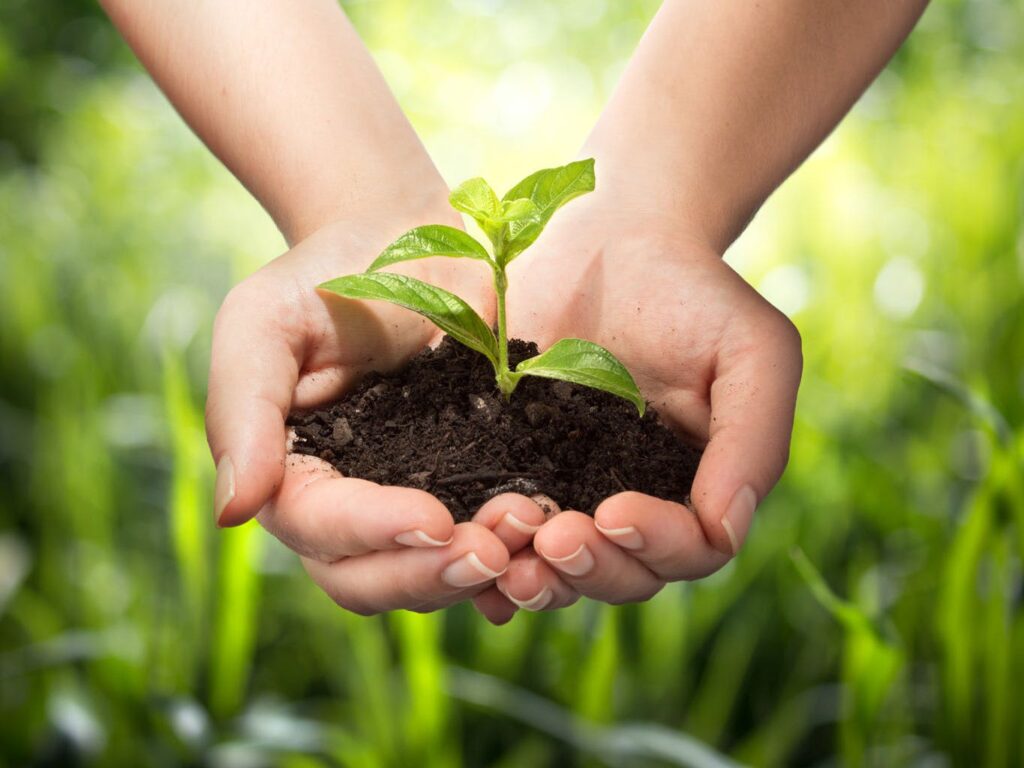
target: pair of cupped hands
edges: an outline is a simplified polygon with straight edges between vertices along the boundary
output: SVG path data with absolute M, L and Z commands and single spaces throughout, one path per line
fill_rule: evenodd
M 566 607 L 583 596 L 614 604 L 648 600 L 668 582 L 701 578 L 722 567 L 743 544 L 758 504 L 778 480 L 786 464 L 801 363 L 800 340 L 793 326 L 725 263 L 717 249 L 676 214 L 630 203 L 614 186 L 602 187 L 599 163 L 597 192 L 567 204 L 532 247 L 509 267 L 509 336 L 535 340 L 543 349 L 562 337 L 580 337 L 608 347 L 629 368 L 646 398 L 682 437 L 705 446 L 688 505 L 631 492 L 619 493 L 600 503 L 593 517 L 568 509 L 550 516 L 534 499 L 506 492 L 484 503 L 471 522 L 456 524 L 443 504 L 427 492 L 344 477 L 319 459 L 287 454 L 287 412 L 338 398 L 368 370 L 395 368 L 441 337 L 439 331 L 420 316 L 384 302 L 357 302 L 316 291 L 317 284 L 340 275 L 361 272 L 387 244 L 411 227 L 433 223 L 463 226 L 441 192 L 407 201 L 396 198 L 392 213 L 326 224 L 230 291 L 215 322 L 207 411 L 207 434 L 217 467 L 216 509 L 219 525 L 237 525 L 253 517 L 300 556 L 309 575 L 341 607 L 365 615 L 396 609 L 432 611 L 469 599 L 494 624 L 506 623 L 518 609 L 537 611 Z M 473 261 L 437 258 L 404 264 L 394 270 L 442 287 L 464 298 L 488 321 L 494 320 L 495 302 L 489 271 Z

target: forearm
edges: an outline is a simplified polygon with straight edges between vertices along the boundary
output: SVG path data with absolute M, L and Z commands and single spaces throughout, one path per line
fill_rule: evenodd
M 101 0 L 109 16 L 182 116 L 205 143 L 262 203 L 291 243 L 301 239 L 327 222 L 369 214 L 397 204 L 420 208 L 443 203 L 448 191 L 357 35 L 334 0 L 263 0 L 256 7 L 234 0 L 204 0 L 188 3 L 170 3 L 157 0 Z
M 733 241 L 763 202 L 835 126 L 888 61 L 919 18 L 928 0 L 776 0 L 762 4 L 741 0 L 666 0 L 646 33 L 607 108 L 587 142 L 585 153 L 597 157 L 598 183 L 628 207 L 660 215 L 668 212 L 689 222 L 720 253 Z

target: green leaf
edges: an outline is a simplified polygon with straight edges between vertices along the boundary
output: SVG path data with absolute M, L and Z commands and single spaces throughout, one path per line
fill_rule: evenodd
M 449 201 L 453 208 L 470 216 L 479 222 L 491 218 L 497 217 L 501 211 L 499 200 L 490 185 L 482 178 L 478 177 L 465 181 L 450 193 Z
M 645 413 L 646 404 L 630 373 L 620 361 L 607 349 L 585 340 L 571 338 L 558 341 L 543 353 L 520 363 L 516 369 L 517 373 L 567 381 L 602 390 L 626 399 L 636 406 L 641 416 Z
M 538 216 L 539 210 L 536 204 L 528 198 L 521 198 L 519 199 L 503 201 L 501 204 L 501 219 L 505 222 L 515 222 L 520 221 L 525 222 L 534 219 Z
M 906 661 L 903 648 L 895 638 L 887 638 L 883 627 L 860 606 L 837 596 L 801 548 L 791 550 L 790 557 L 815 598 L 846 630 L 842 675 L 851 691 L 853 707 L 856 716 L 863 724 L 870 726 L 875 722 Z
M 535 241 L 557 209 L 576 197 L 594 190 L 595 186 L 594 159 L 588 159 L 574 162 L 562 167 L 541 170 L 525 178 L 505 194 L 502 201 L 512 201 L 523 198 L 530 199 L 537 208 L 535 217 L 525 221 L 519 226 L 510 226 L 510 236 L 506 244 L 504 259 L 506 264 Z
M 522 198 L 500 202 L 491 188 L 484 179 L 477 177 L 464 182 L 450 194 L 449 201 L 453 208 L 472 217 L 488 237 L 497 250 L 509 239 L 509 224 L 520 229 L 527 223 L 535 219 L 538 212 L 536 205 L 528 198 Z
M 449 196 L 449 201 L 453 208 L 472 217 L 494 245 L 502 239 L 504 224 L 501 214 L 502 206 L 493 190 L 484 179 L 477 177 L 460 184 Z
M 501 202 L 502 210 L 502 222 L 505 227 L 502 240 L 502 252 L 507 255 L 509 251 L 507 243 L 514 242 L 523 230 L 529 226 L 534 225 L 539 221 L 539 210 L 534 202 L 528 198 L 515 199 Z M 514 256 L 505 259 L 504 263 L 507 264 Z
M 417 312 L 430 320 L 442 330 L 463 344 L 485 355 L 497 369 L 498 359 L 498 347 L 494 334 L 482 318 L 463 300 L 447 291 L 407 276 L 390 273 L 368 273 L 339 277 L 321 284 L 319 288 L 353 299 L 371 299 L 387 301 Z
M 399 262 L 436 256 L 463 257 L 478 259 L 490 263 L 490 258 L 485 248 L 471 236 L 462 230 L 443 225 L 427 225 L 410 230 L 386 247 L 368 268 L 366 272 L 374 272 L 382 268 Z

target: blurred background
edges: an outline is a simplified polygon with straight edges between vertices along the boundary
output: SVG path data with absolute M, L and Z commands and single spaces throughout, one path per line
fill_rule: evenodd
M 401 613 L 368 619 L 341 612 L 307 580 L 294 557 L 254 525 L 218 533 L 210 509 L 213 473 L 201 425 L 211 320 L 228 287 L 283 250 L 283 241 L 261 210 L 185 128 L 94 5 L 86 0 L 5 0 L 0 7 L 0 766 L 493 766 L 1024 766 L 1024 608 L 1024 12 L 1021 0 L 936 1 L 899 55 L 836 133 L 774 197 L 727 256 L 732 265 L 800 326 L 807 356 L 790 469 L 765 504 L 741 557 L 705 582 L 672 585 L 647 604 L 610 608 L 590 603 L 492 628 L 465 606 L 430 616 Z M 502 188 L 528 171 L 572 158 L 658 3 L 609 0 L 366 0 L 344 3 L 448 181 L 482 173 Z

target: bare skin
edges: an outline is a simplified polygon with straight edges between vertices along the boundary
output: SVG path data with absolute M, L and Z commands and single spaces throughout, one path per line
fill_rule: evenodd
M 551 519 L 536 533 L 532 549 L 518 552 L 495 588 L 514 604 L 536 611 L 571 601 L 573 592 L 615 604 L 647 599 L 669 581 L 700 578 L 720 568 L 743 545 L 757 506 L 779 479 L 787 461 L 796 394 L 802 366 L 799 337 L 792 325 L 720 259 L 765 200 L 833 128 L 886 63 L 924 11 L 925 0 L 847 4 L 836 0 L 781 0 L 766 5 L 735 0 L 666 0 L 645 34 L 613 96 L 580 155 L 596 157 L 597 192 L 573 204 L 512 268 L 510 300 L 511 331 L 544 344 L 566 335 L 578 335 L 608 346 L 631 369 L 646 397 L 693 440 L 708 441 L 693 487 L 691 508 L 634 493 L 614 495 L 599 506 L 593 520 L 574 511 Z
M 361 270 L 388 241 L 390 228 L 405 229 L 399 222 L 339 223 L 322 229 L 237 286 L 226 299 L 215 325 L 206 423 L 213 453 L 238 464 L 230 469 L 234 486 L 219 486 L 220 525 L 243 523 L 254 509 L 262 525 L 300 555 L 309 574 L 343 608 L 366 614 L 397 608 L 420 610 L 439 608 L 474 594 L 477 585 L 491 582 L 505 568 L 510 552 L 530 543 L 520 530 L 509 525 L 504 515 L 511 507 L 481 509 L 474 522 L 455 526 L 445 506 L 425 492 L 342 477 L 333 467 L 317 459 L 286 456 L 284 419 L 288 410 L 333 400 L 370 368 L 395 368 L 440 335 L 435 327 L 417 316 L 387 304 L 324 300 L 313 287 L 336 274 Z M 448 260 L 429 260 L 407 267 L 416 277 L 460 290 L 486 312 L 488 296 L 485 279 Z M 525 522 L 536 526 L 544 516 L 525 498 Z M 266 492 L 260 482 L 276 476 L 280 485 Z M 226 476 L 221 462 L 218 476 Z
M 503 624 L 520 608 L 539 611 L 569 605 L 583 595 L 613 603 L 646 599 L 668 581 L 706 576 L 734 555 L 746 536 L 758 502 L 771 490 L 785 466 L 800 368 L 799 340 L 792 326 L 719 259 L 759 206 L 831 130 L 892 55 L 925 7 L 924 0 L 745 2 L 741 0 L 665 0 L 582 153 L 597 158 L 598 192 L 571 205 L 511 270 L 510 331 L 545 344 L 564 336 L 580 336 L 608 346 L 633 370 L 643 392 L 692 439 L 709 440 L 693 491 L 693 509 L 636 494 L 619 494 L 601 504 L 594 520 L 570 511 L 550 518 L 525 496 L 503 495 L 487 503 L 472 522 L 455 526 L 439 501 L 422 492 L 343 478 L 321 461 L 286 459 L 285 417 L 290 407 L 331 400 L 368 368 L 394 367 L 436 339 L 436 331 L 419 317 L 391 306 L 320 296 L 312 287 L 326 278 L 363 270 L 381 248 L 410 226 L 456 221 L 446 203 L 447 189 L 353 29 L 333 0 L 267 0 L 257 12 L 229 0 L 207 0 L 184 9 L 152 0 L 103 0 L 104 8 L 187 122 L 265 207 L 293 248 L 231 291 L 216 319 L 207 408 L 207 434 L 218 471 L 215 510 L 220 525 L 238 525 L 254 517 L 300 555 L 312 578 L 341 606 L 365 614 L 400 608 L 431 611 L 471 597 L 490 621 Z M 460 294 L 488 319 L 494 315 L 488 274 L 474 265 L 427 260 L 401 270 Z
M 395 367 L 438 338 L 438 331 L 422 318 L 394 307 L 323 297 L 314 290 L 319 281 L 364 269 L 385 245 L 412 226 L 440 222 L 462 225 L 447 204 L 447 188 L 345 16 L 333 0 L 306 0 L 299 4 L 275 0 L 261 4 L 259 13 L 229 0 L 213 0 L 184 7 L 145 0 L 105 0 L 106 10 L 189 125 L 262 203 L 293 248 L 231 290 L 215 321 L 206 417 L 207 435 L 218 472 L 214 510 L 219 525 L 239 525 L 254 517 L 300 555 L 311 576 L 342 607 L 365 614 L 394 609 L 431 610 L 463 600 L 490 585 L 544 517 L 529 500 L 496 501 L 478 513 L 474 522 L 456 526 L 442 504 L 426 493 L 343 478 L 325 462 L 286 459 L 285 417 L 290 408 L 335 398 L 366 369 Z M 460 294 L 486 317 L 493 317 L 493 301 L 487 273 L 462 263 L 439 259 L 407 265 L 402 271 Z M 491 618 L 510 618 L 507 600 Z
M 576 203 L 513 268 L 510 314 L 512 334 L 537 339 L 542 346 L 567 335 L 579 335 L 608 347 L 629 367 L 646 397 L 685 438 L 707 445 L 694 485 L 692 508 L 634 493 L 617 494 L 600 505 L 594 518 L 570 510 L 553 518 L 535 535 L 533 550 L 544 558 L 524 576 L 521 572 L 534 553 L 524 551 L 514 557 L 515 566 L 497 581 L 499 590 L 521 602 L 528 602 L 546 589 L 553 595 L 566 595 L 566 584 L 584 596 L 616 603 L 647 599 L 669 581 L 701 578 L 720 568 L 739 548 L 752 521 L 755 503 L 772 489 L 785 467 L 801 365 L 800 338 L 791 323 L 753 290 L 709 247 L 685 232 L 673 231 L 665 220 L 620 219 L 596 197 Z

